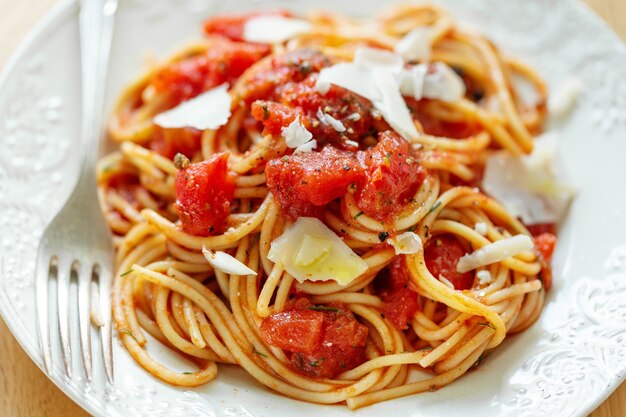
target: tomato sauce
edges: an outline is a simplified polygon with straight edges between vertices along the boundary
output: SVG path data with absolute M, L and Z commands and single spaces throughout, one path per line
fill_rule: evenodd
M 358 366 L 366 360 L 365 352 L 368 330 L 365 326 L 359 323 L 351 312 L 341 305 L 337 304 L 329 305 L 313 305 L 307 298 L 300 298 L 293 302 L 285 311 L 273 314 L 263 320 L 260 327 L 261 335 L 266 343 L 280 348 L 287 352 L 291 367 L 298 372 L 314 378 L 333 378 L 343 372 Z
M 466 290 L 472 287 L 474 279 L 472 272 L 458 273 L 456 267 L 459 259 L 466 254 L 466 250 L 458 239 L 452 235 L 447 234 L 443 234 L 432 237 L 426 245 L 424 252 L 426 265 L 431 274 L 438 279 L 440 275 L 444 277 L 451 282 L 456 290 Z
M 178 172 L 175 183 L 176 193 L 176 207 L 184 232 L 197 236 L 207 236 L 221 233 L 225 228 L 225 220 L 230 213 L 230 209 L 235 187 L 233 176 L 228 172 L 228 154 L 222 153 L 214 155 L 207 160 L 189 165 Z

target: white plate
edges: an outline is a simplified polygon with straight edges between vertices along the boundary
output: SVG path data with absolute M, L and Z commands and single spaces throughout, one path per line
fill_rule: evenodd
M 116 340 L 115 345 L 116 386 L 105 387 L 99 362 L 93 384 L 65 379 L 57 365 L 50 378 L 67 394 L 94 415 L 171 416 L 409 416 L 504 415 L 527 416 L 582 416 L 601 403 L 624 378 L 626 367 L 626 201 L 623 181 L 626 177 L 626 48 L 597 17 L 581 4 L 568 0 L 503 1 L 499 0 L 442 1 L 454 14 L 486 32 L 499 46 L 530 61 L 553 87 L 571 73 L 584 81 L 585 89 L 570 120 L 559 127 L 561 152 L 567 172 L 580 191 L 564 224 L 555 258 L 555 284 L 539 322 L 522 334 L 511 338 L 474 371 L 444 389 L 387 402 L 353 412 L 342 406 L 324 407 L 286 399 L 266 389 L 239 370 L 221 366 L 217 381 L 193 390 L 175 388 L 158 381 L 136 365 Z M 27 40 L 8 65 L 0 82 L 0 312 L 23 347 L 40 367 L 41 363 L 35 323 L 33 272 L 37 244 L 44 226 L 66 198 L 76 177 L 80 103 L 77 5 L 73 1 L 58 8 Z M 213 12 L 275 6 L 302 10 L 311 7 L 308 1 L 124 0 L 120 8 L 113 51 L 108 104 L 137 73 L 148 49 L 162 57 L 183 41 L 200 35 L 202 20 Z M 373 13 L 381 2 L 376 0 L 341 1 L 317 0 L 314 5 L 363 15 Z M 61 364 L 58 348 L 55 344 L 55 363 Z

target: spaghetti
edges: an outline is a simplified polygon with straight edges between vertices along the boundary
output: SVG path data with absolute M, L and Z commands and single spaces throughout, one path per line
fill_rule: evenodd
M 507 337 L 530 326 L 539 317 L 550 282 L 550 256 L 555 243 L 552 226 L 533 227 L 535 246 L 461 273 L 456 265 L 461 257 L 517 235 L 531 235 L 526 226 L 478 188 L 487 155 L 499 148 L 520 156 L 531 151 L 546 114 L 546 86 L 532 69 L 501 52 L 484 37 L 457 25 L 447 13 L 433 6 L 404 5 L 390 9 L 373 20 L 359 21 L 328 13 L 311 14 L 305 21 L 307 29 L 272 44 L 245 42 L 245 24 L 262 14 L 214 17 L 205 24 L 206 39 L 184 48 L 162 64 L 153 66 L 123 92 L 109 125 L 110 138 L 120 143 L 119 150 L 104 157 L 97 168 L 102 207 L 116 238 L 116 277 L 112 293 L 114 320 L 125 348 L 146 371 L 173 385 L 198 386 L 217 378 L 218 364 L 238 365 L 262 384 L 288 397 L 323 404 L 345 403 L 352 409 L 411 394 L 438 389 L 465 374 Z M 428 55 L 405 61 L 403 71 L 425 61 L 445 64 L 463 83 L 465 93 L 450 100 L 404 96 L 417 135 L 406 137 L 393 128 L 395 120 L 362 95 L 333 84 L 324 95 L 315 86 L 321 71 L 339 63 L 352 61 L 359 48 L 393 51 L 412 32 Z M 303 218 L 318 219 L 345 243 L 366 269 L 348 283 L 296 279 L 284 262 L 274 262 L 267 256 L 279 238 Z M 203 130 L 184 127 L 161 127 L 153 121 L 157 115 L 226 82 L 230 87 L 231 115 L 222 127 Z M 167 368 L 147 353 L 147 335 L 197 363 L 200 370 L 180 373 Z M 227 253 L 257 274 L 238 275 L 208 262 L 206 254 Z M 285 132 L 290 127 L 315 139 L 308 150 L 294 152 Z M 539 99 L 532 106 L 523 102 L 513 78 L 522 77 L 533 86 Z M 407 238 L 413 250 L 403 250 L 399 238 Z M 426 62 L 427 75 L 436 68 Z M 291 18 L 287 12 L 270 15 Z

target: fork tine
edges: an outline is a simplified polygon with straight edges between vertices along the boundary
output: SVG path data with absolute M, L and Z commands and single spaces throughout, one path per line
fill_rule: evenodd
M 92 279 L 92 268 L 81 265 L 78 270 L 78 310 L 80 334 L 81 355 L 87 381 L 92 381 L 92 359 L 90 313 L 90 283 Z
M 59 326 L 59 332 L 61 343 L 61 349 L 65 367 L 65 373 L 68 378 L 72 378 L 72 361 L 69 324 L 69 313 L 70 307 L 69 302 L 70 280 L 72 264 L 64 263 L 60 258 L 58 262 L 57 279 L 58 316 Z
M 109 265 L 100 265 L 98 284 L 98 292 L 103 325 L 100 329 L 102 346 L 103 359 L 107 376 L 109 383 L 113 384 L 114 380 L 112 344 L 111 303 L 110 293 L 112 280 L 112 272 Z
M 40 343 L 43 355 L 44 370 L 50 374 L 51 366 L 51 349 L 49 329 L 48 292 L 49 282 L 49 277 L 56 259 L 45 257 L 40 254 L 38 257 L 38 261 L 36 269 L 36 306 L 38 321 L 37 320 Z

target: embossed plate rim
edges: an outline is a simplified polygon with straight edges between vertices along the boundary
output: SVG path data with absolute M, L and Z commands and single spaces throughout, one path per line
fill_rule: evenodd
M 72 19 L 77 9 L 75 0 L 65 0 L 58 5 L 33 29 L 8 61 L 0 76 L 0 92 L 7 87 L 9 76 L 29 51 L 32 51 L 36 42 L 52 32 L 61 25 L 67 23 L 67 19 Z M 22 320 L 15 318 L 18 313 L 18 309 L 11 301 L 2 274 L 4 265 L 2 261 L 2 256 L 0 252 L 0 314 L 25 350 L 37 365 L 41 368 L 41 361 L 37 339 L 35 335 L 31 334 Z M 115 414 L 120 415 L 120 408 L 109 408 L 109 402 L 115 402 L 119 393 L 106 391 L 102 393 L 98 392 L 94 401 L 94 391 L 88 392 L 86 388 L 82 388 L 63 379 L 60 372 L 55 370 L 50 378 L 58 387 L 75 401 L 91 413 L 98 415 Z M 584 21 L 590 25 L 592 30 L 602 30 L 605 36 L 609 30 L 611 41 L 618 39 L 616 35 L 607 28 L 606 24 L 585 5 L 577 1 L 565 0 L 552 0 L 551 4 L 564 8 L 569 12 L 575 12 L 579 14 L 585 14 Z M 611 379 L 606 381 L 608 385 L 594 392 L 592 400 L 572 412 L 573 415 L 584 415 L 609 396 L 625 377 L 624 370 L 620 368 L 619 375 L 608 372 L 603 373 Z M 218 406 L 211 402 L 211 398 L 202 397 L 194 392 L 188 391 L 184 392 L 178 391 L 180 398 L 176 400 L 176 404 L 180 406 L 176 411 L 184 410 L 186 406 L 191 412 L 195 405 L 206 407 L 203 411 L 216 414 L 214 410 L 226 412 L 225 405 Z M 603 280 L 609 281 L 611 277 L 606 270 L 598 270 L 591 277 L 601 276 L 597 279 L 590 278 L 583 282 L 581 275 L 576 275 L 574 282 L 565 285 L 560 289 L 565 293 L 574 293 L 577 287 L 582 287 L 586 291 L 591 283 L 591 290 L 597 287 L 592 286 Z M 450 391 L 442 390 L 432 394 L 424 394 L 434 396 L 436 401 L 445 400 L 448 392 L 457 392 L 450 387 Z M 556 300 L 561 297 L 560 293 L 551 295 L 550 300 L 552 304 L 564 304 L 565 300 Z M 610 52 L 623 54 L 626 49 L 620 41 L 618 49 L 611 45 Z M 149 387 L 133 387 L 139 390 L 153 386 L 157 386 L 153 379 L 145 385 Z M 156 394 L 149 394 L 143 399 L 149 402 L 155 399 Z M 355 415 L 371 414 L 366 409 L 351 414 Z M 144 403 L 144 409 L 137 410 L 146 413 L 151 413 Z M 506 348 L 513 348 L 516 343 L 522 343 L 518 339 Z M 497 413 L 499 409 L 489 409 L 489 413 Z M 140 379 L 150 380 L 150 376 L 144 373 L 145 377 Z M 124 358 L 120 357 L 118 362 L 119 366 Z M 538 5 L 538 0 L 529 6 Z M 586 316 L 583 318 L 592 320 L 594 319 Z M 131 3 L 143 3 L 137 0 Z M 532 356 L 532 360 L 540 356 Z M 241 414 L 246 410 L 241 408 Z M 487 4 L 489 0 L 482 1 Z M 584 314 L 581 310 L 576 312 Z M 524 408 L 522 403 L 520 410 Z M 239 401 L 245 403 L 244 399 Z M 409 411 L 403 409 L 404 413 Z M 487 408 L 491 404 L 487 403 Z M 576 346 L 571 349 L 580 347 Z M 523 411 L 528 412 L 525 408 Z

